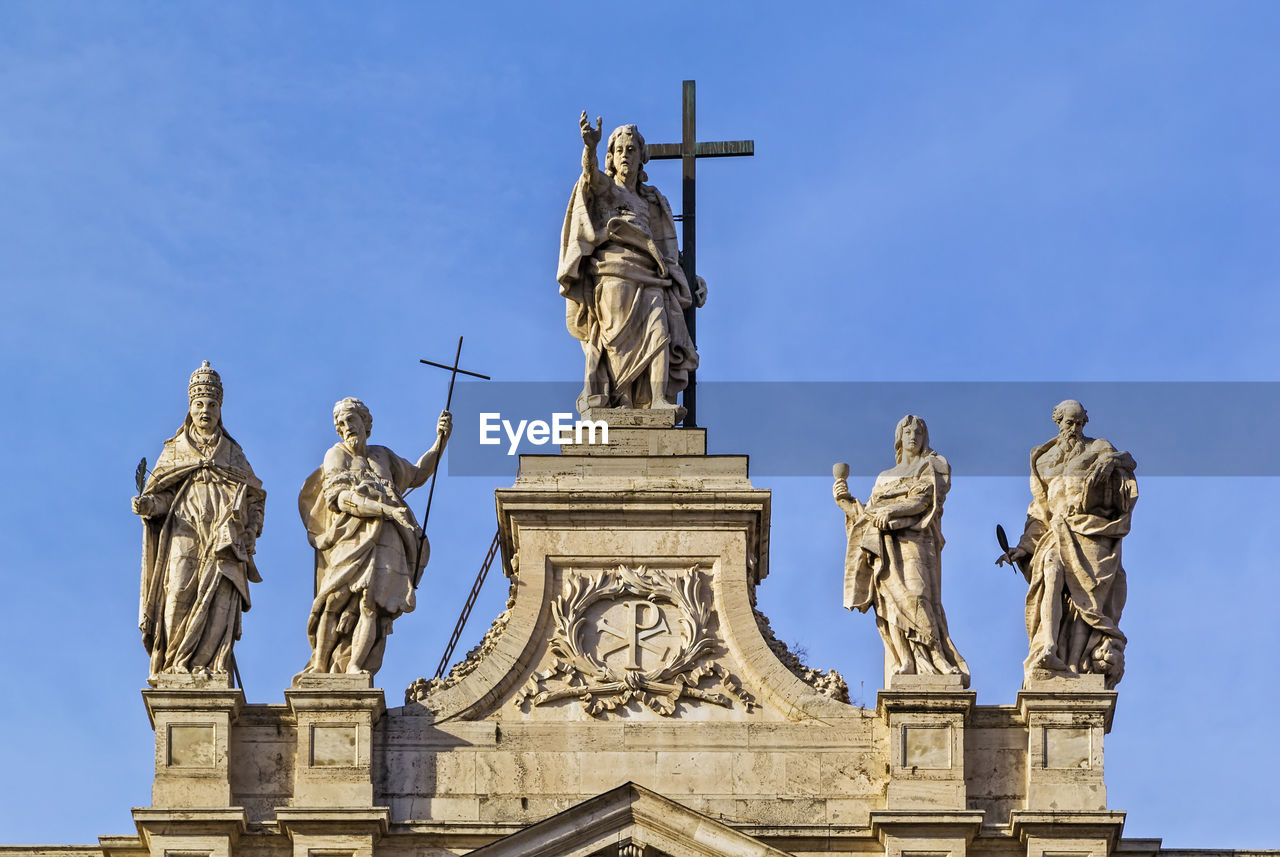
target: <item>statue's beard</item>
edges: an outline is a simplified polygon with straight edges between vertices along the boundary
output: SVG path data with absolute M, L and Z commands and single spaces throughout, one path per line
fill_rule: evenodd
M 1059 434 L 1055 447 L 1058 451 L 1062 459 L 1070 458 L 1077 454 L 1083 450 L 1084 444 L 1082 436 L 1074 432 L 1064 432 Z

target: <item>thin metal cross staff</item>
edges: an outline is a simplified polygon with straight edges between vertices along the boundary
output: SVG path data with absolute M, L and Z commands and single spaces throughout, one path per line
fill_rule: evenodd
M 754 155 L 754 140 L 696 142 L 695 92 L 696 81 L 686 79 L 683 83 L 682 114 L 682 142 L 647 144 L 650 160 L 682 159 L 682 211 L 679 218 L 682 222 L 682 242 L 681 265 L 690 288 L 696 291 L 696 159 L 706 157 L 749 156 Z M 684 428 L 696 427 L 696 371 L 690 372 L 682 403 L 686 411 Z M 696 324 L 695 307 L 691 306 L 683 312 L 691 340 L 696 346 Z
M 455 359 L 452 365 L 447 365 L 424 359 L 420 359 L 420 363 L 447 370 L 451 372 L 445 411 L 450 411 L 453 390 L 458 373 L 490 381 L 490 376 L 459 368 L 460 356 L 464 337 L 460 336 L 458 342 Z M 418 587 L 423 571 L 420 565 L 422 558 L 422 553 L 426 540 L 426 528 L 430 513 L 439 466 L 439 458 L 437 458 L 435 469 L 432 474 L 426 507 L 421 523 L 422 533 L 419 539 L 417 553 L 414 566 L 414 590 Z

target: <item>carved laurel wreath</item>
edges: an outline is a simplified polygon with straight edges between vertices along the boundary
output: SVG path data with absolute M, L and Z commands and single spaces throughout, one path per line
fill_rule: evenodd
M 541 705 L 568 698 L 578 698 L 587 712 L 595 717 L 635 700 L 662 716 L 674 714 L 679 698 L 687 697 L 730 708 L 735 697 L 750 711 L 755 701 L 722 665 L 698 662 L 715 651 L 716 642 L 709 632 L 710 609 L 703 597 L 702 574 L 695 565 L 678 577 L 663 570 L 621 566 L 594 574 L 581 574 L 569 578 L 563 594 L 551 604 L 554 634 L 548 648 L 556 660 L 545 670 L 535 673 L 515 697 L 516 705 Z M 679 650 L 669 661 L 649 671 L 615 669 L 583 647 L 583 634 L 587 621 L 587 610 L 599 601 L 614 601 L 627 595 L 673 605 L 678 611 Z M 726 694 L 696 687 L 707 676 L 717 676 Z

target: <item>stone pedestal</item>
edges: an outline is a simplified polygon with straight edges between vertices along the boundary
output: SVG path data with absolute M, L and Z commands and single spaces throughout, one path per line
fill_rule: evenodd
M 177 857 L 181 855 L 199 855 L 203 857 L 231 857 L 237 843 L 247 826 L 245 811 L 239 808 L 213 809 L 176 809 L 134 808 L 133 818 L 143 844 L 151 857 Z
M 976 693 L 963 689 L 960 676 L 892 676 L 889 689 L 880 691 L 877 697 L 877 712 L 887 726 L 889 770 L 886 809 L 889 813 L 928 810 L 945 812 L 949 815 L 967 810 L 964 764 L 964 729 L 976 699 Z M 960 823 L 949 819 L 946 824 Z
M 300 674 L 284 695 L 296 722 L 297 748 L 294 757 L 294 780 L 292 806 L 276 808 L 277 823 L 290 840 L 294 857 L 372 857 L 374 844 L 387 832 L 391 810 L 374 806 L 374 787 L 372 769 L 372 738 L 374 726 L 386 711 L 383 690 L 374 688 L 370 675 L 322 674 Z
M 602 422 L 608 425 L 608 442 L 600 442 L 603 434 L 596 432 L 593 443 L 584 442 L 565 447 L 564 452 L 576 455 L 631 455 L 654 456 L 679 455 L 706 455 L 706 429 L 676 429 L 677 418 L 683 418 L 684 409 L 670 410 L 640 410 L 613 408 L 588 408 L 582 415 L 582 420 L 594 423 Z M 583 441 L 591 437 L 589 429 L 583 432 Z
M 293 687 L 285 691 L 286 701 L 296 720 L 297 738 L 292 809 L 320 808 L 326 811 L 338 808 L 369 810 L 373 808 L 374 791 L 372 778 L 371 749 L 373 726 L 385 711 L 384 691 L 372 687 L 372 677 L 368 675 L 304 674 L 295 678 Z
M 374 846 L 388 830 L 391 812 L 387 807 L 365 809 L 312 807 L 308 808 L 281 807 L 275 812 L 281 829 L 290 839 L 293 857 L 372 857 Z
M 1099 811 L 1106 809 L 1106 792 L 1103 774 L 1103 736 L 1109 731 L 1116 703 L 1116 692 L 1105 689 L 1103 675 L 1083 675 L 1078 677 L 1029 680 L 1018 694 L 1017 707 L 1028 729 L 1027 773 L 1025 810 L 1030 812 Z
M 1024 845 L 1026 857 L 1107 857 L 1112 854 L 1119 842 L 1126 814 L 1118 811 L 1029 811 L 1014 811 L 1011 815 L 1012 834 Z
M 934 810 L 900 811 L 887 810 L 871 812 L 872 832 L 884 846 L 886 857 L 910 857 L 927 854 L 931 857 L 965 857 L 968 846 L 980 830 L 984 813 L 978 810 L 960 810 L 954 811 Z
M 152 792 L 152 807 L 159 809 L 221 809 L 231 807 L 231 788 L 229 778 L 230 729 L 245 703 L 243 690 L 231 688 L 229 680 L 200 681 L 191 676 L 160 676 L 156 688 L 141 691 L 155 734 L 155 773 Z

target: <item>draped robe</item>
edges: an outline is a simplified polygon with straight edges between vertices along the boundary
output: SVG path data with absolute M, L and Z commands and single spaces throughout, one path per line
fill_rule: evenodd
M 328 663 L 320 666 L 332 672 L 344 671 L 350 656 L 355 613 L 362 605 L 377 612 L 379 618 L 378 639 L 369 671 L 375 673 L 381 664 L 382 643 L 391 632 L 391 620 L 416 608 L 414 585 L 430 554 L 424 537 L 420 552 L 418 532 L 407 525 L 415 521 L 402 496 L 418 470 L 416 466 L 383 446 L 369 445 L 362 457 L 340 443 L 328 450 L 323 465 L 308 478 L 299 496 L 300 513 L 317 557 L 316 593 L 308 621 L 308 632 L 314 651 L 321 615 L 326 611 L 352 614 L 340 627 L 340 640 Z M 338 496 L 345 490 L 404 511 L 404 521 L 357 515 L 343 509 Z
M 928 449 L 908 470 L 890 469 L 879 474 L 864 510 L 846 514 L 847 548 L 845 566 L 844 607 L 863 612 L 873 607 L 888 653 L 897 660 L 898 654 L 889 634 L 889 626 L 895 626 L 909 640 L 920 644 L 959 670 L 966 688 L 969 682 L 968 667 L 951 640 L 941 600 L 941 551 L 945 543 L 940 524 L 945 497 L 950 487 L 950 467 L 945 458 Z M 889 515 L 888 530 L 881 530 L 871 522 L 869 512 L 882 511 Z M 892 668 L 904 666 L 900 659 Z
M 151 661 L 151 675 L 202 668 L 218 673 L 229 671 L 233 643 L 241 635 L 241 613 L 251 608 L 248 583 L 262 581 L 252 558 L 256 539 L 260 534 L 266 494 L 238 444 L 219 427 L 219 435 L 203 450 L 193 437 L 188 423 L 167 441 L 141 496 L 154 498 L 167 511 L 144 519 L 144 539 L 139 622 Z
M 1105 672 L 1108 687 L 1115 687 L 1123 673 L 1123 650 L 1127 639 L 1118 626 L 1127 595 L 1126 575 L 1121 562 L 1121 540 L 1130 530 L 1132 510 L 1138 496 L 1132 455 L 1117 451 L 1107 440 L 1084 438 L 1076 451 L 1059 461 L 1057 438 L 1033 449 L 1031 456 L 1031 502 L 1024 531 L 1018 545 L 1030 554 L 1030 561 L 1021 564 L 1029 582 L 1025 616 L 1031 650 L 1024 665 L 1027 675 L 1047 656 L 1059 659 L 1071 672 Z M 1069 636 L 1080 624 L 1087 625 L 1088 639 L 1081 658 L 1073 664 L 1067 656 Z M 1105 670 L 1092 660 L 1100 645 L 1108 649 L 1114 664 Z M 1102 475 L 1105 465 L 1110 464 L 1110 474 Z
M 682 314 L 694 301 L 679 260 L 674 221 L 667 199 L 653 187 L 641 184 L 633 193 L 602 172 L 596 171 L 593 178 L 579 177 L 565 216 L 557 279 L 566 302 L 566 327 L 582 344 L 586 360 L 586 379 L 579 407 L 608 407 L 628 398 L 638 408 L 660 396 L 671 402 L 687 385 L 689 372 L 697 368 L 698 357 Z M 664 390 L 649 390 L 648 370 L 653 360 L 663 350 L 671 357 Z

